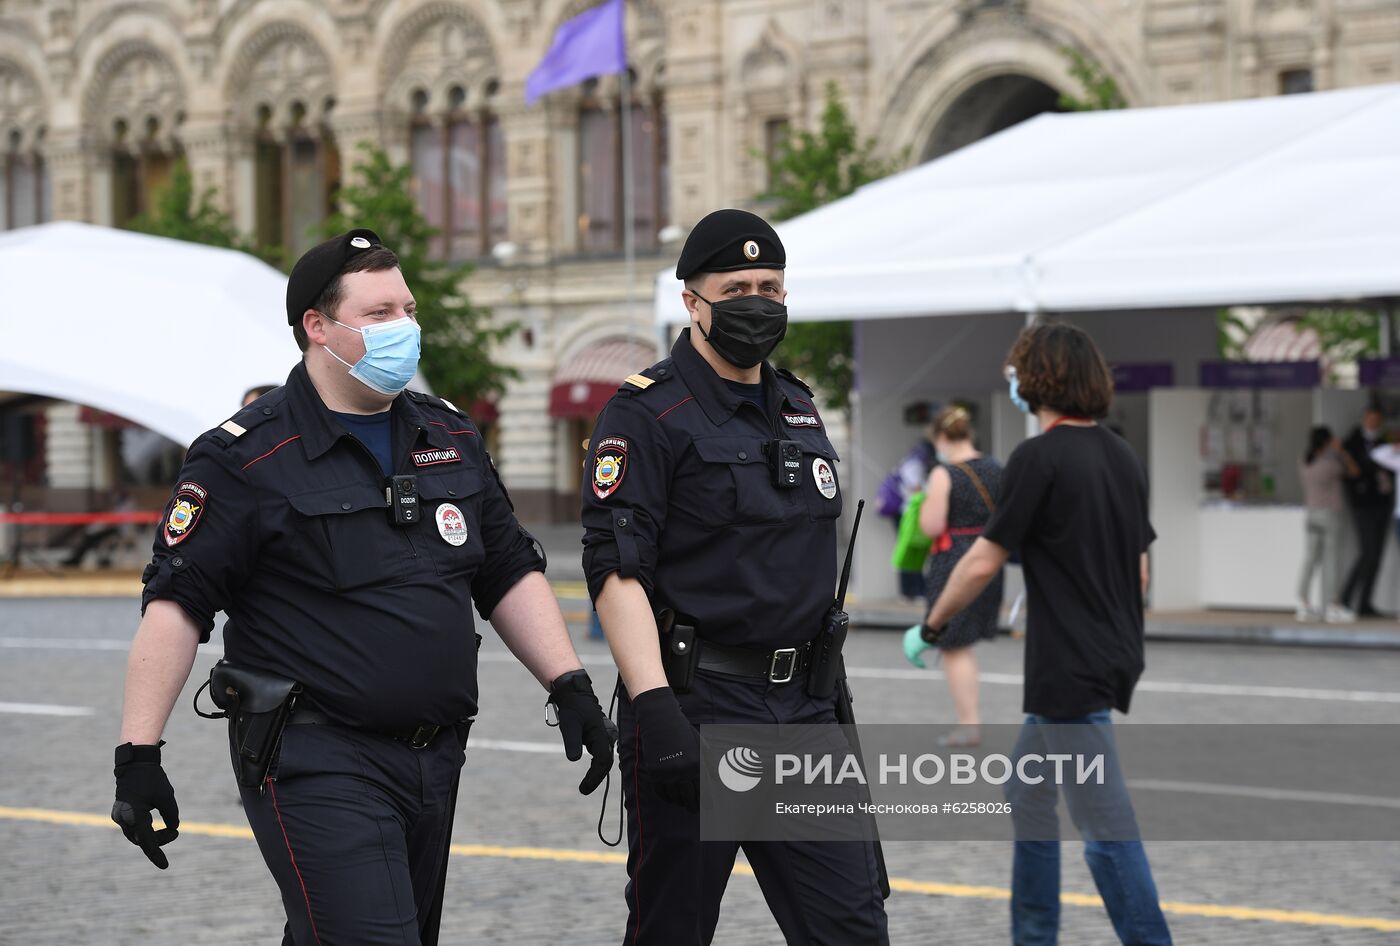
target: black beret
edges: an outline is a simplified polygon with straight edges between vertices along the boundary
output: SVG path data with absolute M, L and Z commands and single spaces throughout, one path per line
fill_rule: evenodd
M 677 264 L 676 277 L 683 280 L 698 273 L 723 272 L 760 268 L 781 269 L 785 268 L 785 250 L 775 230 L 763 219 L 749 212 L 736 209 L 723 209 L 711 213 L 698 222 L 688 235 Z
M 317 245 L 303 254 L 294 266 L 289 276 L 286 297 L 288 325 L 299 325 L 304 312 L 311 307 L 321 293 L 342 271 L 346 263 L 353 257 L 374 247 L 382 245 L 379 237 L 370 229 L 356 228 Z

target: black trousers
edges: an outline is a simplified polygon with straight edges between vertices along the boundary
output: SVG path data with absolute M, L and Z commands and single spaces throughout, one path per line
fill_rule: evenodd
M 1389 534 L 1392 514 L 1388 507 L 1352 507 L 1351 511 L 1357 534 L 1359 547 L 1358 557 L 1348 573 L 1340 598 L 1342 604 L 1363 613 L 1374 610 L 1372 597 L 1383 555 L 1386 540 Z
M 698 814 L 657 798 L 638 766 L 639 729 L 629 701 L 623 693 L 619 705 L 619 756 L 629 838 L 626 946 L 696 946 L 712 942 L 719 917 L 720 903 L 738 851 L 741 846 L 787 944 L 859 946 L 889 943 L 873 844 L 866 842 L 700 842 Z M 692 691 L 677 696 L 691 724 L 780 723 L 835 723 L 834 700 L 809 699 L 802 683 L 772 684 L 697 671 Z
M 263 856 L 280 889 L 287 917 L 282 946 L 424 946 L 435 943 L 458 778 L 464 759 L 465 732 L 444 731 L 426 748 L 418 751 L 388 737 L 329 725 L 288 725 L 264 791 L 241 787 L 244 809 Z

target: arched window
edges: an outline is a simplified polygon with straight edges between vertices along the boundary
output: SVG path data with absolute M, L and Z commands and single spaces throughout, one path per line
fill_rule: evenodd
M 461 86 L 452 86 L 436 103 L 428 91 L 419 88 L 413 92 L 410 134 L 410 155 L 416 200 L 427 221 L 440 232 L 432 245 L 435 258 L 457 261 L 486 257 L 493 246 L 507 237 L 505 142 L 501 125 L 489 104 L 498 87 L 494 80 L 486 84 L 480 103 L 472 105 Z
M 7 229 L 37 224 L 51 219 L 50 188 L 46 163 L 38 146 L 26 147 L 20 131 L 14 131 L 8 136 L 7 147 L 0 161 L 0 169 L 3 173 L 0 189 L 0 225 Z
M 340 154 L 327 119 L 335 102 L 328 97 L 319 107 L 319 119 L 312 120 L 306 103 L 294 100 L 287 109 L 285 120 L 279 125 L 270 106 L 264 104 L 257 108 L 255 143 L 255 236 L 260 246 L 282 246 L 287 259 L 295 259 L 320 240 L 319 227 L 334 210 L 341 177 Z
M 137 216 L 149 214 L 155 210 L 159 193 L 169 181 L 173 167 L 182 153 L 181 147 L 156 116 L 148 116 L 140 128 L 131 128 L 125 119 L 117 119 L 112 126 L 111 180 L 112 224 L 120 228 Z
M 624 170 L 630 170 L 634 242 L 638 252 L 657 249 L 658 235 L 669 219 L 670 173 L 663 94 L 659 91 L 646 92 L 632 88 L 624 117 L 620 81 L 586 82 L 578 116 L 578 247 L 583 254 L 608 254 L 623 250 L 624 189 L 628 187 Z M 632 157 L 630 169 L 623 168 L 623 120 L 629 123 Z

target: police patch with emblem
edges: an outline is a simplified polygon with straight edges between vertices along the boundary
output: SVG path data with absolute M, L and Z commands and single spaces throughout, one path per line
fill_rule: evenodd
M 834 472 L 830 464 L 826 459 L 819 457 L 814 460 L 812 466 L 813 480 L 822 496 L 828 500 L 836 498 L 838 488 Z
M 448 544 L 459 547 L 469 539 L 469 533 L 466 518 L 456 505 L 449 503 L 444 503 L 436 509 L 436 521 L 439 533 Z
M 600 499 L 606 499 L 621 483 L 626 467 L 628 444 L 624 438 L 616 437 L 602 438 L 596 446 L 593 473 L 593 488 L 596 496 Z
M 191 535 L 201 519 L 207 505 L 208 491 L 199 484 L 191 481 L 179 483 L 174 496 L 163 529 L 163 536 L 168 546 L 173 547 L 181 543 Z

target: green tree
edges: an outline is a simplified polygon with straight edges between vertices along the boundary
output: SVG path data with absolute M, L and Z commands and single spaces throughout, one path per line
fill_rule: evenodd
M 1061 51 L 1069 61 L 1069 72 L 1082 89 L 1083 98 L 1062 92 L 1058 100 L 1058 107 L 1064 111 L 1088 111 L 1111 110 L 1128 108 L 1129 104 L 1115 81 L 1100 65 L 1077 50 L 1066 47 Z
M 228 215 L 218 207 L 215 201 L 216 189 L 211 187 L 196 195 L 193 177 L 186 162 L 182 159 L 177 161 L 166 184 L 156 192 L 153 210 L 130 220 L 125 227 L 134 231 L 202 244 L 239 250 L 258 257 L 271 264 L 280 265 L 283 253 L 279 247 L 258 247 L 242 237 Z
M 1218 355 L 1222 358 L 1230 360 L 1244 360 L 1244 345 L 1248 338 L 1251 330 L 1251 325 L 1232 308 L 1224 307 L 1216 310 L 1217 342 Z
M 1307 311 L 1298 322 L 1298 328 L 1316 330 L 1327 363 L 1333 368 L 1333 379 L 1335 379 L 1337 365 L 1368 357 L 1378 357 L 1381 352 L 1381 321 L 1378 311 L 1369 309 L 1330 308 L 1318 308 Z
M 839 95 L 839 89 L 833 81 L 826 86 L 824 106 L 817 129 L 792 131 L 767 160 L 769 187 L 755 199 L 770 207 L 768 217 L 779 222 L 849 195 L 863 185 L 890 174 L 900 162 L 876 158 L 874 138 L 862 139 Z M 829 403 L 847 410 L 853 377 L 853 333 L 850 321 L 792 323 L 777 356 L 781 364 L 821 389 Z
M 469 263 L 454 264 L 431 258 L 430 248 L 439 231 L 429 224 L 417 206 L 410 187 L 411 167 L 393 164 L 384 150 L 364 143 L 348 182 L 338 192 L 339 209 L 322 225 L 323 235 L 330 237 L 355 227 L 370 227 L 398 256 L 402 273 L 417 302 L 422 336 L 422 372 L 436 392 L 464 408 L 476 400 L 502 392 L 507 381 L 518 377 L 518 371 L 493 359 L 493 347 L 505 341 L 517 329 L 517 324 L 492 325 L 490 310 L 472 303 L 460 286 L 475 268 Z
M 1382 320 L 1378 311 L 1364 308 L 1324 307 L 1307 310 L 1296 316 L 1292 326 L 1299 332 L 1314 331 L 1317 335 L 1323 357 L 1332 370 L 1332 379 L 1336 379 L 1338 366 L 1363 358 L 1379 356 L 1382 350 Z M 1261 322 L 1246 321 L 1232 308 L 1221 308 L 1216 313 L 1218 346 L 1220 357 L 1232 360 L 1247 360 L 1246 345 L 1252 333 Z

